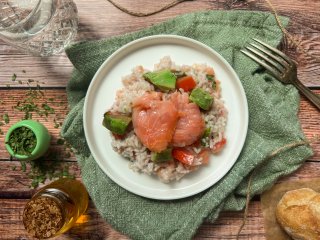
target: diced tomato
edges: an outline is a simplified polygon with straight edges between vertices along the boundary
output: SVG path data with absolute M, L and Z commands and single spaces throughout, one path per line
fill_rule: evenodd
M 204 149 L 202 149 L 200 153 L 199 152 L 198 157 L 201 157 L 202 159 L 202 163 L 204 164 L 208 164 L 210 155 L 210 150 L 206 148 Z
M 194 153 L 184 148 L 175 148 L 172 150 L 172 154 L 173 158 L 179 161 L 184 164 L 191 166 L 193 165 L 195 158 L 195 157 Z
M 196 83 L 192 76 L 183 76 L 185 77 L 178 78 L 176 84 L 176 88 L 181 88 L 185 91 L 189 91 L 193 89 L 194 87 L 195 89 Z
M 228 141 L 224 138 L 219 142 L 217 142 L 214 146 L 213 152 L 216 153 L 220 152 L 226 143 Z
M 120 140 L 124 139 L 125 135 L 124 133 L 124 135 L 116 134 L 117 133 L 112 133 L 113 137 L 114 136 L 116 140 Z

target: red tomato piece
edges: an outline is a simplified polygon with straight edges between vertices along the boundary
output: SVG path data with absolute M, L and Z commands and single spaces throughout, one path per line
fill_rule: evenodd
M 117 133 L 112 133 L 112 134 L 115 138 L 116 140 L 120 140 L 124 139 L 125 135 L 115 134 Z
M 228 141 L 224 138 L 219 142 L 217 142 L 214 146 L 213 152 L 216 153 L 220 152 L 226 143 Z
M 195 157 L 194 153 L 184 148 L 175 148 L 172 150 L 172 154 L 173 158 L 179 161 L 184 164 L 191 166 L 193 165 L 195 158 Z
M 193 89 L 194 87 L 195 89 L 196 83 L 192 76 L 183 76 L 185 77 L 178 78 L 176 84 L 176 86 L 178 89 L 181 88 L 185 91 L 189 91 Z
M 198 157 L 201 157 L 202 159 L 202 164 L 208 164 L 210 156 L 210 150 L 206 148 L 204 149 L 202 149 L 200 153 L 199 152 Z

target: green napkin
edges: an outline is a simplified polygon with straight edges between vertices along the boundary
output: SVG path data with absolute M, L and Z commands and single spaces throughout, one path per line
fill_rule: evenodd
M 252 194 L 257 194 L 268 188 L 281 176 L 291 173 L 301 166 L 305 159 L 313 155 L 310 147 L 306 145 L 284 150 L 272 158 L 267 157 L 277 149 L 294 142 L 301 141 L 304 137 L 297 115 L 299 104 L 299 96 L 296 89 L 290 85 L 284 85 L 270 77 L 265 73 L 253 73 L 259 66 L 239 52 L 251 41 L 253 37 L 263 40 L 274 46 L 278 45 L 282 35 L 273 16 L 269 13 L 242 11 L 208 11 L 184 15 L 141 31 L 98 41 L 80 43 L 72 46 L 66 50 L 68 56 L 75 67 L 67 88 L 68 98 L 71 110 L 63 125 L 62 135 L 77 151 L 77 158 L 82 171 L 82 178 L 99 212 L 113 227 L 134 239 L 190 239 L 204 220 L 214 221 L 221 210 L 241 210 L 245 205 L 246 190 L 250 174 L 257 166 L 252 183 Z M 209 189 L 195 196 L 175 201 L 159 201 L 143 198 L 126 191 L 110 180 L 98 166 L 91 155 L 85 140 L 82 119 L 84 98 L 89 84 L 94 74 L 102 63 L 116 50 L 123 45 L 137 38 L 157 34 L 173 34 L 185 36 L 203 42 L 220 53 L 234 68 L 241 80 L 247 96 L 249 108 L 249 127 L 245 145 L 235 165 L 223 179 Z M 285 27 L 288 22 L 288 18 L 280 18 Z

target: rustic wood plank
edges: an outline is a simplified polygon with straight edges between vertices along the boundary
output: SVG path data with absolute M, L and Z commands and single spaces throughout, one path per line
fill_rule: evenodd
M 89 207 L 87 211 L 81 218 L 77 224 L 69 231 L 65 234 L 54 239 L 90 239 L 94 240 L 105 239 L 109 240 L 114 239 L 128 239 L 125 236 L 112 229 L 109 224 L 104 221 L 100 216 L 96 210 L 92 202 L 90 202 Z M 1 207 L 0 212 L 0 231 L 1 239 L 11 240 L 16 239 L 34 239 L 29 237 L 24 228 L 22 221 L 22 216 L 24 207 L 28 200 L 26 199 L 0 199 L 0 203 Z
M 287 30 L 294 38 L 298 42 L 300 46 L 298 50 L 291 44 L 286 44 L 282 45 L 282 50 L 293 59 L 298 62 L 298 77 L 303 83 L 309 86 L 318 86 L 319 84 L 317 77 L 320 73 L 320 43 L 320 39 L 319 35 L 320 29 L 319 23 L 319 14 L 318 9 L 320 9 L 320 2 L 312 0 L 304 1 L 292 1 L 288 0 L 280 1 L 276 1 L 272 0 L 271 2 L 279 15 L 290 17 L 290 22 Z M 266 1 L 237 1 L 233 4 L 232 9 L 245 9 L 266 11 L 270 11 L 272 10 Z
M 34 190 L 30 188 L 31 181 L 28 176 L 30 169 L 29 165 L 24 173 L 21 169 L 21 164 L 17 161 L 0 161 L 0 198 L 30 198 L 34 192 Z M 282 178 L 278 180 L 280 182 L 296 180 L 303 180 L 317 178 L 319 177 L 320 167 L 320 161 L 307 161 L 294 173 Z M 64 165 L 68 167 L 70 174 L 74 174 L 78 180 L 81 180 L 81 172 L 79 167 L 77 163 L 73 162 L 65 162 Z M 44 184 L 40 184 L 38 189 L 44 185 L 50 182 L 48 179 Z
M 54 109 L 54 114 L 49 114 L 48 117 L 43 116 L 41 117 L 35 113 L 32 114 L 32 118 L 40 122 L 46 126 L 51 136 L 51 145 L 49 150 L 52 152 L 56 152 L 59 154 L 66 153 L 61 157 L 66 157 L 70 160 L 75 160 L 74 157 L 67 157 L 66 155 L 68 151 L 64 151 L 64 146 L 58 144 L 58 139 L 60 139 L 60 133 L 61 125 L 63 122 L 68 111 L 67 97 L 65 89 L 44 89 L 46 90 L 41 90 L 45 96 L 43 98 L 39 98 L 39 100 L 34 100 L 34 103 L 38 105 L 40 110 L 43 103 Z M 25 113 L 13 108 L 18 105 L 18 101 L 25 101 L 28 97 L 25 95 L 29 93 L 29 90 L 19 89 L 13 89 L 9 88 L 0 90 L 0 122 L 5 125 L 0 126 L 0 128 L 3 133 L 2 136 L 0 133 L 0 159 L 9 159 L 9 155 L 5 149 L 4 143 L 5 141 L 5 135 L 11 125 L 23 119 L 25 114 Z M 9 123 L 7 124 L 3 121 L 3 117 L 6 113 L 9 117 Z M 17 85 L 20 83 L 14 83 Z
M 134 17 L 122 12 L 117 9 L 106 0 L 98 0 L 93 4 L 83 0 L 76 0 L 79 12 L 79 32 L 77 41 L 91 40 L 118 35 L 138 30 L 169 19 L 181 14 L 210 9 L 238 9 L 270 11 L 268 5 L 263 1 L 212 1 L 204 0 L 183 2 L 177 6 L 155 15 L 143 18 Z M 12 47 L 0 42 L 0 63 L 2 67 L 0 69 L 0 87 L 10 83 L 10 79 L 13 73 L 20 74 L 23 69 L 28 73 L 20 78 L 31 78 L 41 81 L 45 81 L 48 86 L 65 86 L 71 75 L 72 65 L 64 54 L 47 58 L 38 58 L 27 55 Z M 280 14 L 291 17 L 292 23 L 289 28 L 289 32 L 293 33 L 301 42 L 303 48 L 312 54 L 320 57 L 319 28 L 317 22 L 319 22 L 319 17 L 317 11 L 320 5 L 318 1 L 308 1 L 306 2 L 285 0 L 280 2 L 273 1 L 274 5 Z M 318 76 L 320 72 L 319 63 L 300 53 L 298 55 L 291 49 L 286 51 L 293 57 L 297 56 L 297 59 L 300 65 L 299 70 L 299 76 L 304 83 L 310 86 L 319 86 Z M 129 1 L 125 0 L 117 1 L 124 6 L 134 10 L 146 11 L 155 9 L 169 1 L 169 0 L 155 2 L 152 0 L 140 1 L 136 1 L 134 5 Z
M 20 161 L 0 161 L 0 198 L 29 198 L 35 193 L 35 189 L 31 188 L 32 181 L 28 175 L 31 173 L 30 168 L 31 170 L 30 164 L 26 164 L 26 168 L 24 171 Z M 61 169 L 68 169 L 69 174 L 74 175 L 76 179 L 81 180 L 80 172 L 80 168 L 76 162 L 68 162 L 64 161 L 62 162 L 53 163 L 53 166 L 57 166 L 57 168 Z M 48 178 L 44 183 L 39 185 L 37 189 L 38 189 L 52 181 Z
M 320 117 L 319 110 L 310 102 L 303 96 L 301 98 L 300 104 L 299 117 L 301 124 L 301 126 L 307 138 L 311 140 L 312 139 L 316 136 L 320 137 Z M 311 144 L 311 145 L 314 151 L 314 155 L 308 160 L 319 161 L 320 161 L 320 141 L 318 141 Z M 315 93 L 320 94 L 320 90 L 316 90 Z
M 83 223 L 77 223 L 69 232 L 55 239 L 63 240 L 66 239 L 82 239 L 99 240 L 103 239 L 107 240 L 120 239 L 128 239 L 126 237 L 115 230 L 106 222 L 101 217 L 98 213 L 92 202 L 91 201 L 88 210 L 82 218 Z M 0 205 L 2 206 L 0 209 L 0 234 L 2 238 L 7 240 L 20 239 L 30 239 L 25 230 L 22 221 L 23 208 L 28 200 L 26 199 L 0 199 Z M 214 240 L 229 239 L 235 239 L 238 230 L 242 222 L 243 214 L 242 212 L 223 212 L 219 218 L 215 223 L 204 223 L 199 229 L 194 238 L 196 240 L 210 239 Z M 239 239 L 264 239 L 264 235 L 263 218 L 260 203 L 255 201 L 250 203 L 249 209 L 248 220 L 241 234 Z M 9 228 L 11 232 L 7 232 Z

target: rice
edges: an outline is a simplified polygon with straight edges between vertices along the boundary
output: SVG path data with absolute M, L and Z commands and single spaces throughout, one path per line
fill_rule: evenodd
M 221 93 L 220 82 L 216 79 L 216 89 L 213 89 L 212 82 L 208 81 L 207 76 L 208 65 L 204 64 L 193 64 L 192 66 L 184 65 L 179 66 L 174 63 L 169 56 L 161 58 L 159 63 L 155 64 L 153 71 L 167 69 L 185 72 L 187 75 L 191 75 L 196 81 L 198 87 L 208 91 L 214 98 L 214 102 L 209 110 L 201 113 L 207 129 L 210 128 L 210 131 L 207 137 L 201 139 L 201 146 L 196 147 L 192 146 L 192 151 L 198 154 L 205 148 L 210 148 L 213 153 L 220 150 L 221 142 L 225 140 L 225 130 L 227 122 L 227 111 L 221 98 Z M 140 141 L 132 129 L 123 139 L 115 138 L 112 133 L 112 145 L 113 149 L 124 157 L 130 160 L 129 167 L 134 171 L 158 176 L 161 181 L 167 183 L 173 181 L 177 181 L 187 174 L 197 169 L 203 162 L 202 157 L 197 157 L 194 162 L 193 166 L 188 166 L 177 161 L 173 161 L 162 163 L 154 163 L 151 159 L 151 153 Z M 122 78 L 123 88 L 117 92 L 116 99 L 109 111 L 127 114 L 132 113 L 132 104 L 133 100 L 147 92 L 155 91 L 155 87 L 143 78 L 143 74 L 150 70 L 144 69 L 141 65 L 133 68 L 131 74 Z M 169 98 L 169 94 L 163 94 L 164 99 Z M 182 93 L 184 89 L 179 89 Z

